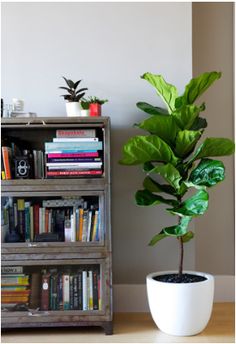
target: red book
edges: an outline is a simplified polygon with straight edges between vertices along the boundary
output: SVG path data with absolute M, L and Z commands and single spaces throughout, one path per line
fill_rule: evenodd
M 10 162 L 10 157 L 11 149 L 9 147 L 3 146 L 2 147 L 2 154 L 3 162 L 5 173 L 5 178 L 8 180 L 12 179 L 11 173 Z
M 87 170 L 82 170 L 80 171 L 47 171 L 47 177 L 54 176 L 70 176 L 87 175 L 102 175 L 102 170 L 91 170 L 85 171 Z
M 50 284 L 50 273 L 47 273 L 42 275 L 41 295 L 41 310 L 45 311 L 49 310 L 49 303 L 50 287 L 49 282 Z
M 59 138 L 79 137 L 95 137 L 96 135 L 96 130 L 94 129 L 79 129 L 75 130 L 57 130 L 56 133 L 56 137 Z
M 97 157 L 99 156 L 98 152 L 89 152 L 87 153 L 48 153 L 47 156 L 49 158 L 71 158 L 88 157 Z
M 34 217 L 33 215 L 34 223 L 34 237 L 37 234 L 39 234 L 39 204 L 35 204 L 34 206 L 33 204 L 33 209 Z

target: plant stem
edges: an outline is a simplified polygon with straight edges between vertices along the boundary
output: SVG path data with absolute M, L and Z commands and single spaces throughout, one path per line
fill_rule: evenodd
M 182 237 L 180 237 L 178 238 L 180 245 L 180 256 L 179 265 L 179 269 L 178 273 L 179 277 L 181 277 L 183 272 L 183 260 L 184 252 L 183 241 Z

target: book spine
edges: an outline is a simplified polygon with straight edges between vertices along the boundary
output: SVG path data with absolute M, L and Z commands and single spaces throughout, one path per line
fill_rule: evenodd
M 40 207 L 39 204 L 35 204 L 34 206 L 33 204 L 33 209 L 34 215 L 33 219 L 34 223 L 34 236 L 38 234 L 39 234 L 39 211 Z
M 98 272 L 95 268 L 92 273 L 93 273 L 93 308 L 94 310 L 98 310 L 99 309 L 98 306 Z
M 76 142 L 72 143 L 68 142 L 69 143 L 57 142 L 45 142 L 45 150 L 47 153 L 55 151 L 70 150 L 70 151 L 75 150 L 75 151 L 80 150 L 85 150 L 83 151 L 90 150 L 102 150 L 103 147 L 102 142 L 103 141 L 100 141 L 96 142 Z
M 65 310 L 69 310 L 70 308 L 70 281 L 69 274 L 63 274 L 63 309 Z
M 82 175 L 80 176 L 87 175 L 102 175 L 102 170 L 84 170 L 79 171 L 47 171 L 47 177 L 54 176 L 77 176 Z
M 94 152 L 80 153 L 48 153 L 47 156 L 48 159 L 53 158 L 79 158 L 96 157 L 94 158 L 99 157 L 99 153 L 95 151 Z
M 83 310 L 83 298 L 82 283 L 82 271 L 79 271 L 78 274 L 78 308 L 79 310 Z
M 1 274 L 22 274 L 23 272 L 23 267 L 21 266 L 14 266 L 10 267 L 6 266 L 7 267 L 2 266 L 1 269 Z
M 49 310 L 49 306 L 50 288 L 50 273 L 47 273 L 42 275 L 42 280 L 41 297 L 41 310 L 45 311 Z
M 30 206 L 30 241 L 33 241 L 34 239 L 34 210 L 33 206 Z
M 101 158 L 95 157 L 88 157 L 86 158 L 49 158 L 47 159 L 48 163 L 74 163 L 91 162 L 101 162 Z
M 88 272 L 89 289 L 88 293 L 89 295 L 88 299 L 89 299 L 88 303 L 89 307 L 89 310 L 93 310 L 93 273 L 90 269 Z
M 74 138 L 83 137 L 94 137 L 96 136 L 96 132 L 95 129 L 81 129 L 79 130 L 57 130 L 56 133 L 56 137 L 59 138 L 67 138 L 76 137 Z
M 92 138 L 88 137 L 84 138 L 67 138 L 63 137 L 65 138 L 53 138 L 53 142 L 71 142 L 69 143 L 78 142 L 98 142 L 98 138 L 96 137 Z
M 18 199 L 17 202 L 17 219 L 19 235 L 20 235 L 22 241 L 25 241 L 25 203 L 24 199 Z
M 46 163 L 46 166 L 50 169 L 67 169 L 79 168 L 94 169 L 101 168 L 102 162 L 80 162 L 74 163 L 66 162 L 64 163 Z
M 76 276 L 73 276 L 73 309 L 78 310 L 79 308 L 79 299 L 78 292 L 79 294 L 78 287 L 78 275 L 74 275 Z
M 25 202 L 25 241 L 30 241 L 30 202 Z
M 82 294 L 83 306 L 83 310 L 88 310 L 87 295 L 88 286 L 87 285 L 87 271 L 83 270 L 82 273 Z
M 70 290 L 69 297 L 69 309 L 71 309 L 72 311 L 73 307 L 74 293 L 73 284 L 73 280 L 74 276 L 72 275 L 70 275 L 69 278 L 69 292 Z
M 5 146 L 2 146 L 2 151 L 3 163 L 5 171 L 5 179 L 9 180 L 12 179 L 10 164 L 10 148 Z

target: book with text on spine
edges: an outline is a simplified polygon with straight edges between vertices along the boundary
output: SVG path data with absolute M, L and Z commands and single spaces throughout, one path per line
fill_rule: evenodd
M 102 170 L 83 170 L 85 171 L 79 170 L 81 171 L 47 171 L 47 177 L 60 176 L 86 176 L 93 175 L 102 175 Z
M 99 155 L 97 151 L 93 151 L 91 152 L 87 152 L 69 153 L 48 153 L 47 156 L 48 160 L 50 158 L 74 158 L 91 157 L 99 157 Z
M 96 135 L 96 130 L 94 129 L 83 129 L 67 130 L 63 130 L 61 129 L 56 131 L 56 137 L 59 138 L 82 137 L 95 137 Z
M 78 142 L 98 142 L 98 138 L 94 137 L 94 138 L 87 137 L 85 138 L 53 138 L 53 142 L 71 142 L 69 143 Z

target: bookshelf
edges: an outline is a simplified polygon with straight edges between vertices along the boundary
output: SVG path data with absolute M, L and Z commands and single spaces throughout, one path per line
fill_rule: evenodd
M 2 328 L 81 326 L 102 326 L 106 334 L 112 334 L 112 285 L 110 191 L 110 121 L 109 117 L 67 118 L 44 117 L 32 119 L 26 118 L 2 119 L 2 146 L 8 146 L 14 151 L 10 153 L 11 179 L 1 180 L 2 192 L 2 231 Z M 80 170 L 80 162 L 75 166 L 63 169 L 66 175 L 47 178 L 47 171 L 52 170 L 61 171 L 63 167 L 58 167 L 45 151 L 45 143 L 51 143 L 47 146 L 59 147 L 51 144 L 58 135 L 59 131 L 79 132 L 91 130 L 99 143 L 96 161 L 96 174 L 84 174 L 84 167 Z M 17 166 L 13 155 L 17 150 L 14 145 L 21 145 L 22 139 L 22 147 L 31 152 L 35 150 L 42 152 L 43 170 L 44 177 L 35 174 L 35 161 L 31 160 L 29 165 L 32 170 L 29 178 L 17 178 L 14 170 Z M 83 171 L 78 175 L 69 175 L 66 170 L 75 171 Z M 72 147 L 70 142 L 66 147 Z M 88 167 L 90 172 L 94 167 Z

